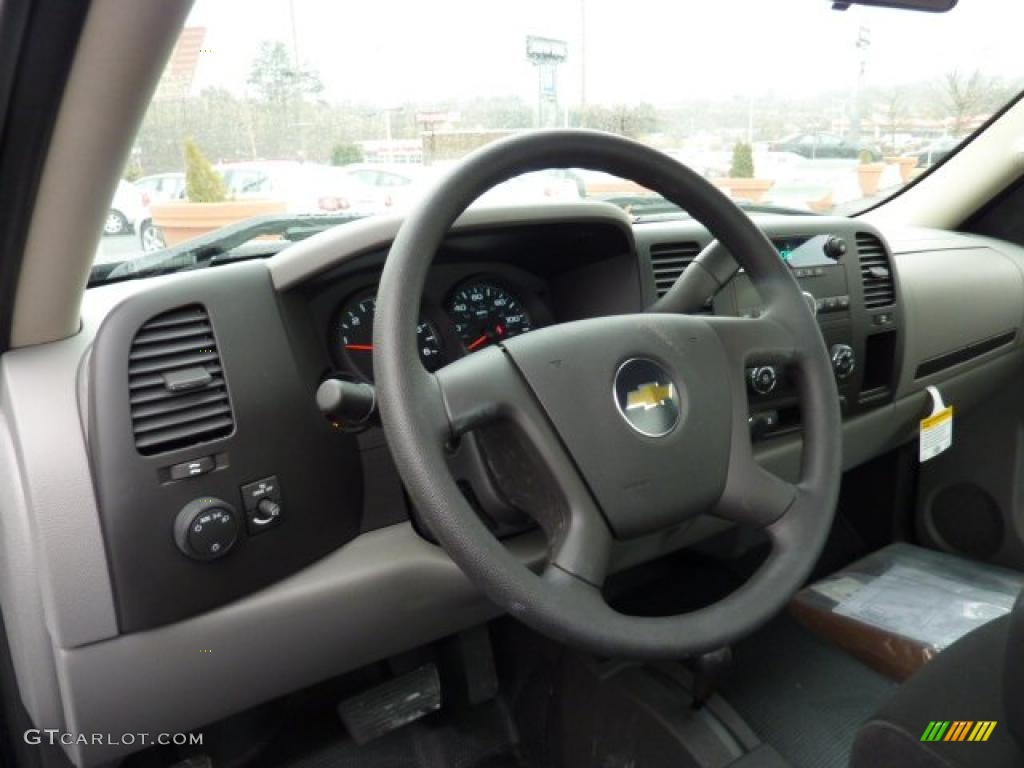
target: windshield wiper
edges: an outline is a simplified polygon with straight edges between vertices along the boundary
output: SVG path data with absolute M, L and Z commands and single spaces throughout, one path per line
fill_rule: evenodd
M 271 214 L 251 218 L 221 228 L 178 245 L 151 253 L 141 254 L 118 263 L 93 265 L 88 286 L 203 268 L 226 262 L 271 255 L 281 249 L 271 241 L 258 248 L 241 249 L 259 236 L 274 235 L 286 243 L 297 242 L 334 226 L 365 218 L 361 215 L 345 214 Z

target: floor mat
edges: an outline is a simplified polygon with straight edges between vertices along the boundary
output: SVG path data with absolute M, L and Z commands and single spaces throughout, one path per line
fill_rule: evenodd
M 896 685 L 838 649 L 821 641 L 787 616 L 783 615 L 734 647 L 734 664 L 721 687 L 721 693 L 762 739 L 772 745 L 797 768 L 846 768 L 850 749 L 858 727 L 877 710 Z

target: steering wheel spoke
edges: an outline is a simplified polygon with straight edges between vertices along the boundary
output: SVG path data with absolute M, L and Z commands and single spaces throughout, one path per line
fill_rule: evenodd
M 714 511 L 719 517 L 763 527 L 775 522 L 788 510 L 797 496 L 797 487 L 768 471 L 755 461 L 748 424 L 748 412 L 745 371 L 752 365 L 791 365 L 798 359 L 794 338 L 783 325 L 769 316 L 754 319 L 723 317 L 709 318 L 709 323 L 718 335 L 729 360 L 730 379 L 729 384 L 733 412 L 729 467 L 724 491 Z
M 710 317 L 706 320 L 719 337 L 730 363 L 731 371 L 743 378 L 745 368 L 754 364 L 765 365 L 787 365 L 797 360 L 797 346 L 793 335 L 778 321 L 769 314 L 755 319 L 731 317 Z
M 489 452 L 491 470 L 503 476 L 501 485 L 515 505 L 538 522 L 548 535 L 550 550 L 548 565 L 598 587 L 602 584 L 606 573 L 612 535 L 601 511 L 546 414 L 503 349 L 493 347 L 459 360 L 437 371 L 435 375 L 449 424 L 449 441 L 473 430 L 502 426 L 513 429 L 515 433 L 502 432 L 496 441 L 501 449 Z

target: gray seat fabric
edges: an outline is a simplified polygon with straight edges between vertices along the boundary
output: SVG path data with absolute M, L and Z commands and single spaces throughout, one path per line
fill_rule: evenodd
M 1024 604 L 1020 599 L 1011 615 L 991 622 L 966 636 L 948 648 L 900 687 L 877 715 L 863 726 L 855 739 L 850 762 L 851 768 L 1021 768 L 1024 764 L 1024 642 Z M 987 742 L 922 742 L 921 738 L 931 721 L 984 721 L 998 722 Z

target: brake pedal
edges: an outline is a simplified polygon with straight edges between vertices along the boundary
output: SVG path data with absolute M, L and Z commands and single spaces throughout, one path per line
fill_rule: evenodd
M 338 706 L 339 716 L 356 744 L 361 745 L 417 720 L 441 707 L 441 686 L 437 667 L 433 664 L 427 664 L 343 701 Z

